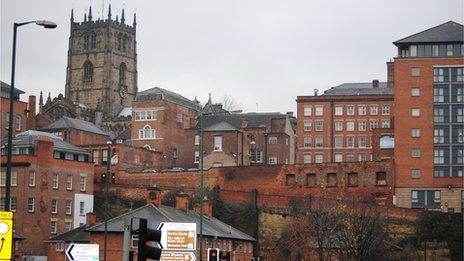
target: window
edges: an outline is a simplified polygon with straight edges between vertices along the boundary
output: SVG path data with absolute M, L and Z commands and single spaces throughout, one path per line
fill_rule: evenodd
M 72 190 L 73 186 L 73 176 L 71 175 L 67 175 L 66 182 L 66 189 L 68 190 Z
M 81 192 L 85 192 L 86 191 L 86 187 L 87 177 L 85 176 L 80 176 L 80 180 L 79 184 L 80 186 L 80 190 Z
M 347 147 L 349 148 L 353 148 L 354 146 L 355 141 L 355 137 L 353 136 L 347 136 Z
M 316 154 L 315 157 L 315 163 L 323 163 L 323 155 L 321 154 Z
M 194 140 L 194 145 L 200 145 L 200 135 L 195 135 Z
M 417 148 L 413 148 L 412 150 L 411 148 L 411 157 L 418 158 L 421 156 L 421 150 Z
M 143 110 L 135 111 L 135 120 L 138 121 L 147 121 L 156 120 L 157 116 L 157 112 L 156 110 L 152 110 L 147 109 Z
M 412 108 L 411 111 L 411 116 L 414 117 L 420 117 L 420 108 Z
M 366 146 L 366 137 L 364 136 L 359 136 L 358 139 L 358 147 L 361 148 L 365 148 Z
M 58 199 L 52 199 L 51 202 L 51 213 L 53 214 L 57 214 L 58 212 Z
M 33 213 L 35 210 L 35 199 L 34 197 L 30 197 L 29 199 L 28 197 L 28 211 L 29 213 Z
M 59 178 L 58 173 L 53 173 L 52 180 L 52 188 L 54 189 L 58 189 L 59 183 Z
M 411 76 L 415 77 L 420 76 L 420 68 L 411 68 Z
M 452 68 L 451 70 L 452 76 L 451 74 L 452 80 L 452 82 L 463 82 L 464 80 L 464 68 L 462 67 L 458 67 L 460 68 Z
M 17 115 L 16 118 L 16 130 L 19 131 L 21 130 L 21 116 Z
M 434 143 L 436 144 L 445 143 L 445 129 L 441 128 L 435 128 L 434 131 Z
M 179 113 L 176 115 L 176 122 L 178 123 L 182 123 L 183 121 L 183 114 Z
M 195 151 L 194 154 L 194 163 L 196 164 L 200 163 L 200 153 L 199 151 Z
M 412 57 L 416 57 L 417 55 L 417 45 L 411 45 L 410 48 L 410 56 Z
M 155 137 L 155 129 L 153 129 L 148 125 L 146 125 L 143 129 L 139 130 L 139 139 L 154 139 Z
M 378 106 L 376 105 L 371 105 L 370 108 L 370 114 L 373 115 L 378 115 Z
M 343 154 L 339 153 L 336 153 L 335 156 L 335 160 L 333 161 L 338 162 L 343 162 Z
M 304 109 L 304 116 L 311 116 L 312 114 L 312 107 L 310 106 L 305 106 Z
M 370 130 L 373 130 L 378 128 L 378 121 L 376 120 L 370 120 Z
M 354 131 L 354 121 L 347 121 L 346 124 L 346 130 L 349 131 Z
M 222 151 L 222 136 L 214 136 L 214 151 Z
M 328 173 L 327 176 L 327 182 L 326 180 L 327 184 L 327 187 L 336 187 L 338 182 L 337 178 L 337 174 L 335 173 Z
M 65 244 L 63 243 L 56 243 L 55 248 L 57 252 L 63 252 L 65 249 Z
M 439 56 L 439 46 L 437 45 L 432 45 L 432 55 L 435 56 Z
M 365 131 L 366 129 L 366 121 L 362 120 L 361 120 L 359 121 L 358 122 L 358 131 Z
M 52 220 L 50 224 L 51 234 L 57 234 L 57 222 L 56 220 Z
M 277 157 L 269 157 L 268 160 L 268 164 L 272 165 L 277 164 Z
M 11 113 L 7 112 L 5 114 L 5 121 L 6 129 L 10 128 L 9 127 L 9 123 L 10 121 L 9 116 L 10 118 L 10 114 Z
M 91 62 L 90 61 L 86 61 L 84 64 L 84 77 L 83 81 L 86 82 L 93 82 L 93 66 Z
M 322 148 L 323 146 L 323 137 L 321 136 L 316 136 L 315 139 L 315 147 L 318 148 Z
M 348 185 L 349 187 L 353 187 L 358 186 L 358 174 L 356 173 L 348 173 Z
M 343 136 L 334 136 L 334 138 L 335 148 L 343 148 Z
M 432 100 L 436 103 L 444 102 L 448 99 L 445 100 L 445 89 L 447 93 L 447 89 L 443 88 L 442 88 L 435 86 L 433 92 L 434 90 L 434 100 Z M 446 95 L 447 97 L 447 94 Z
M 92 162 L 96 165 L 100 164 L 99 163 L 99 150 L 93 150 L 92 157 Z
M 335 121 L 334 123 L 335 127 L 335 131 L 343 131 L 343 121 Z
M 268 142 L 270 143 L 268 144 L 274 145 L 272 144 L 277 144 L 277 137 L 275 136 L 270 136 Z
M 366 115 L 366 106 L 362 105 L 358 106 L 358 115 Z
M 414 88 L 411 88 L 411 96 L 416 97 L 420 96 L 420 88 L 416 87 L 412 87 Z
M 323 131 L 323 121 L 319 120 L 318 119 L 315 123 L 315 130 L 318 131 Z
M 446 55 L 449 56 L 453 56 L 453 45 L 449 44 L 446 46 Z
M 68 215 L 72 215 L 72 203 L 73 201 L 68 199 L 68 200 L 65 201 L 65 214 Z
M 138 248 L 138 239 L 139 239 L 137 234 L 135 234 L 131 236 L 131 247 L 134 248 Z
M 119 85 L 125 86 L 126 84 L 126 75 L 127 67 L 125 63 L 123 62 L 122 62 L 119 67 Z
M 109 157 L 107 156 L 109 156 L 108 153 L 108 149 L 104 149 L 103 151 L 102 149 L 102 164 L 106 165 L 108 162 Z
M 382 120 L 382 128 L 390 128 L 390 120 Z
M 444 82 L 448 80 L 448 69 L 442 68 L 434 68 L 433 73 L 434 76 L 433 77 L 434 82 Z
M 309 136 L 305 136 L 304 138 L 304 142 L 303 146 L 304 148 L 308 148 L 312 146 L 312 138 Z
M 10 185 L 13 186 L 17 186 L 18 183 L 16 182 L 18 181 L 17 172 L 11 172 L 11 178 L 10 182 L 11 180 Z M 6 173 L 5 174 L 6 176 Z M 6 180 L 6 177 L 5 178 Z
M 460 106 L 453 106 L 452 109 L 452 122 L 461 123 L 463 123 L 464 121 L 464 109 L 462 105 L 458 105 Z
M 449 112 L 447 108 L 441 107 L 435 107 L 434 110 L 434 123 L 441 123 L 448 122 L 449 118 L 447 117 L 449 116 L 448 112 Z
M 84 50 L 89 50 L 90 45 L 89 44 L 89 38 L 90 38 L 88 34 L 85 34 L 84 37 Z
M 72 228 L 72 222 L 68 221 L 65 222 L 64 231 L 66 232 L 71 230 Z
M 429 190 L 412 190 L 411 193 L 411 198 L 412 208 L 431 209 L 441 209 L 441 198 L 440 191 L 436 190 L 437 191 Z
M 310 121 L 305 121 L 304 124 L 304 131 L 311 131 L 312 129 L 312 122 Z
M 350 116 L 354 115 L 354 105 L 349 105 L 347 106 L 346 107 L 347 115 L 352 115 Z
M 444 164 L 445 162 L 445 149 L 434 149 L 434 163 L 437 164 Z
M 6 172 L 0 172 L 0 185 L 1 187 L 5 187 L 6 185 Z
M 419 179 L 421 176 L 421 171 L 418 169 L 412 169 L 411 172 L 411 178 L 415 179 Z
M 346 156 L 346 161 L 349 162 L 354 162 L 355 159 L 354 154 L 350 153 L 347 153 Z
M 420 135 L 420 129 L 414 128 L 412 129 L 411 130 L 411 135 L 413 138 L 417 138 L 420 137 L 421 133 Z
M 85 216 L 85 202 L 81 201 L 80 203 L 79 201 L 79 215 L 81 216 Z
M 366 154 L 364 153 L 359 153 L 358 156 L 358 161 L 366 161 Z
M 16 212 L 17 210 L 17 198 L 15 197 L 10 197 L 10 209 L 12 212 Z M 1 200 L 3 201 L 2 204 L 2 208 L 0 209 L 4 209 L 5 208 L 4 205 L 5 198 L 2 197 Z
M 286 186 L 295 186 L 296 184 L 296 179 L 295 174 L 286 174 Z
M 382 115 L 390 115 L 390 107 L 389 105 L 386 105 L 382 106 Z
M 35 187 L 36 185 L 36 175 L 35 171 L 30 171 L 29 174 L 29 187 Z
M 316 174 L 310 173 L 308 174 L 306 174 L 306 186 L 309 187 L 316 187 L 317 185 L 317 178 Z
M 261 150 L 255 149 L 251 149 L 250 152 L 250 159 L 251 163 L 262 163 L 263 156 L 263 152 Z
M 93 31 L 91 34 L 90 41 L 91 39 L 90 43 L 91 43 L 90 45 L 91 49 L 95 49 L 97 48 L 96 39 L 96 35 Z
M 452 163 L 455 164 L 459 164 L 461 167 L 464 163 L 464 149 L 461 147 L 453 146 L 452 151 Z
M 464 86 L 462 85 L 453 85 L 452 94 L 452 101 L 455 102 L 461 102 L 461 104 L 464 100 Z
M 342 116 L 343 114 L 343 106 L 335 106 L 335 115 L 338 116 Z
M 376 172 L 376 185 L 379 186 L 385 186 L 387 185 L 386 176 L 386 172 Z
M 323 114 L 323 106 L 316 106 L 316 108 L 315 115 L 318 116 L 322 116 Z
M 308 164 L 308 163 L 312 163 L 312 159 L 311 154 L 303 154 L 303 163 Z

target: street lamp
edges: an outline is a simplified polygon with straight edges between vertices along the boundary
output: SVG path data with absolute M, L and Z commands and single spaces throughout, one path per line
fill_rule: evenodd
M 108 235 L 108 214 L 109 208 L 108 197 L 109 183 L 109 179 L 111 175 L 110 170 L 112 154 L 112 141 L 110 140 L 106 142 L 108 146 L 107 161 L 107 169 L 105 177 L 105 208 L 104 235 L 104 261 L 107 261 L 107 245 L 108 241 L 107 237 Z
M 50 21 L 44 20 L 34 20 L 36 21 L 31 21 L 19 23 L 14 23 L 13 37 L 12 56 L 11 81 L 10 83 L 11 87 L 10 91 L 9 118 L 8 132 L 7 153 L 7 162 L 6 181 L 5 188 L 6 186 L 5 199 L 5 210 L 10 212 L 11 183 L 11 178 L 12 156 L 12 143 L 13 133 L 14 97 L 15 75 L 16 52 L 16 48 L 17 28 L 24 25 L 32 23 L 36 23 L 38 25 L 48 29 L 52 29 L 57 27 L 56 23 Z

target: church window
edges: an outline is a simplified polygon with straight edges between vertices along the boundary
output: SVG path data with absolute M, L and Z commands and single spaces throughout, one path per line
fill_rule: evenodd
M 93 80 L 93 66 L 91 62 L 90 61 L 86 61 L 84 64 L 84 82 L 92 82 Z
M 96 39 L 97 38 L 95 33 L 93 32 L 91 35 L 91 49 L 95 49 L 97 48 Z
M 122 34 L 120 34 L 122 33 L 118 34 L 118 46 L 117 48 L 120 52 L 122 49 Z
M 86 34 L 84 36 L 84 50 L 88 50 L 89 48 L 89 36 L 90 35 Z
M 153 129 L 148 125 L 146 125 L 143 129 L 139 130 L 139 139 L 154 139 L 155 137 L 155 130 Z
M 126 35 L 125 34 L 123 38 L 123 42 L 122 51 L 125 52 L 126 52 L 127 48 L 126 49 L 127 45 L 128 39 Z
M 126 75 L 127 67 L 125 63 L 121 63 L 119 67 L 119 84 L 121 85 L 125 85 L 126 83 Z

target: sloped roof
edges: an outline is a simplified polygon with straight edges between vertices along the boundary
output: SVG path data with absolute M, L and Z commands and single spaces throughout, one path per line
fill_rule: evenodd
M 85 154 L 89 154 L 86 150 L 71 144 L 64 141 L 59 137 L 51 133 L 43 132 L 41 131 L 30 130 L 17 134 L 15 138 L 13 138 L 13 147 L 33 147 L 36 145 L 36 141 L 37 137 L 42 136 L 48 137 L 53 141 L 55 149 L 61 151 L 78 153 Z M 1 144 L 2 147 L 7 145 L 7 140 L 3 140 Z
M 193 223 L 197 223 L 197 234 L 200 230 L 199 225 L 199 215 L 193 212 L 185 212 L 172 207 L 164 206 L 159 207 L 159 208 L 152 204 L 148 204 L 139 208 L 122 215 L 109 220 L 107 225 L 109 232 L 119 232 L 123 233 L 124 223 L 126 219 L 129 224 L 132 217 L 133 218 L 147 218 L 148 226 L 150 228 L 156 229 L 161 222 L 172 222 Z M 235 239 L 250 241 L 255 241 L 254 238 L 230 226 L 215 218 L 204 216 L 203 223 L 203 235 L 214 237 L 217 237 Z M 104 223 L 89 228 L 87 231 L 92 232 L 104 232 Z M 132 227 L 134 230 L 138 229 L 138 222 L 134 222 Z
M 205 127 L 205 131 L 237 131 L 238 129 L 226 122 L 222 121 L 222 122 L 217 123 L 207 127 L 206 129 Z
M 108 134 L 104 132 L 94 124 L 93 123 L 78 119 L 66 117 L 67 116 L 63 116 L 63 117 L 49 124 L 41 129 L 42 130 L 56 130 L 61 129 L 72 128 L 97 134 L 108 136 Z
M 119 113 L 118 112 L 118 117 L 125 117 L 132 116 L 132 107 L 124 107 L 124 109 L 123 107 Z
M 86 243 L 90 242 L 90 233 L 86 231 L 86 225 L 84 225 L 66 232 L 56 236 L 50 238 L 50 239 L 44 241 L 47 242 L 63 242 Z
M 2 81 L 0 81 L 1 93 L 2 94 L 1 97 L 7 98 L 7 96 L 2 95 L 8 93 L 9 93 L 11 89 L 11 85 L 8 84 Z M 18 96 L 20 94 L 24 94 L 25 92 L 19 89 L 15 88 L 14 89 L 14 96 Z
M 280 118 L 285 118 L 287 115 L 276 112 L 272 112 L 268 113 L 242 113 L 234 114 L 212 115 L 208 115 L 204 116 L 204 128 L 207 129 L 212 126 L 221 123 L 224 128 L 226 126 L 222 123 L 226 123 L 236 129 L 241 129 L 242 123 L 242 119 L 246 119 L 248 122 L 248 128 L 269 127 L 271 123 L 271 119 Z M 196 125 L 199 127 L 199 124 Z
M 201 107 L 196 103 L 178 94 L 168 90 L 159 87 L 156 87 L 137 93 L 136 100 L 164 100 L 178 104 L 186 107 L 191 108 L 198 110 L 201 110 Z
M 439 43 L 464 42 L 464 28 L 462 24 L 457 23 L 453 21 L 447 22 L 423 31 L 393 42 L 393 44 L 397 45 L 417 43 Z
M 379 82 L 379 87 L 374 89 L 371 82 L 362 82 L 360 83 L 344 83 L 340 85 L 333 87 L 330 89 L 325 91 L 321 96 L 345 96 L 345 95 L 349 96 L 358 95 L 394 95 L 394 89 L 387 87 L 387 82 Z

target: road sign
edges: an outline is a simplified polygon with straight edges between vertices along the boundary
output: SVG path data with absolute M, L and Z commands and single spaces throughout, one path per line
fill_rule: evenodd
M 173 252 L 163 251 L 161 255 L 160 261 L 196 261 L 196 258 L 193 252 Z
M 0 212 L 0 260 L 11 260 L 12 254 L 12 250 L 13 228 L 13 212 L 10 212 L 6 211 L 4 212 Z
M 196 249 L 197 236 L 196 229 L 196 223 L 181 223 L 169 222 L 161 223 L 158 229 L 162 231 L 161 242 L 162 247 L 163 245 L 163 250 L 184 251 L 195 251 Z
M 97 244 L 70 244 L 67 249 L 66 251 L 66 255 L 70 261 L 98 261 L 99 259 L 99 245 Z

